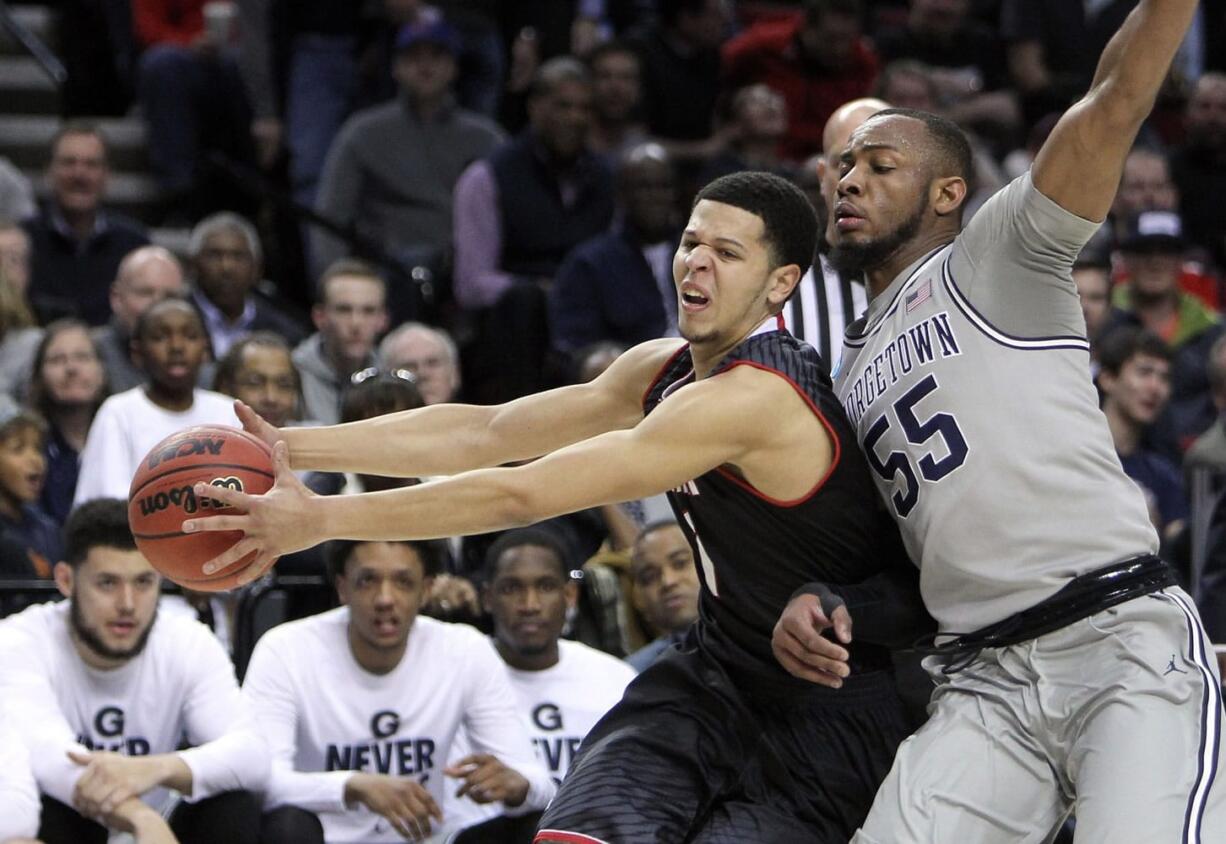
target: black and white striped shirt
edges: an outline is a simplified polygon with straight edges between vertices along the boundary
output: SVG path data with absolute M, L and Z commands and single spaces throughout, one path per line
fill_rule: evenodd
M 854 281 L 838 273 L 823 256 L 818 256 L 819 263 L 809 269 L 802 278 L 795 292 L 782 311 L 787 329 L 797 338 L 808 343 L 817 349 L 828 372 L 835 372 L 842 352 L 842 341 L 846 326 L 859 317 L 867 309 L 867 296 L 865 286 L 858 280 Z

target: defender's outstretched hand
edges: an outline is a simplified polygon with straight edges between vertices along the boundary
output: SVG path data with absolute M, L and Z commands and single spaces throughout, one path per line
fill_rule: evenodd
M 181 528 L 186 533 L 209 531 L 241 531 L 246 535 L 226 551 L 204 564 L 202 570 L 203 576 L 210 576 L 253 552 L 257 555 L 238 579 L 239 586 L 252 581 L 266 572 L 280 556 L 314 546 L 325 539 L 310 502 L 317 497 L 289 469 L 288 448 L 284 441 L 277 441 L 273 449 L 274 487 L 263 495 L 252 495 L 230 489 L 199 483 L 195 487 L 196 496 L 206 496 L 234 508 L 242 514 L 204 517 L 185 521 Z
M 778 661 L 793 676 L 833 688 L 841 687 L 843 678 L 851 672 L 848 665 L 849 654 L 847 649 L 821 635 L 825 629 L 832 628 L 841 643 L 850 643 L 852 623 L 850 614 L 841 601 L 827 612 L 820 597 L 813 594 L 798 594 L 790 601 L 776 625 L 772 636 L 772 649 Z

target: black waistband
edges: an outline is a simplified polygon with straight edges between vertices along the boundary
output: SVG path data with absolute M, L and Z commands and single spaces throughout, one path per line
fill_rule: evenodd
M 967 666 L 982 649 L 1004 647 L 1033 639 L 1066 626 L 1110 607 L 1176 584 L 1174 572 L 1164 561 L 1153 555 L 1141 555 L 1076 577 L 1049 598 L 1034 606 L 973 632 L 961 634 L 939 634 L 955 638 L 937 645 L 932 643 L 935 636 L 917 643 L 915 649 L 921 653 L 949 657 L 951 662 L 944 668 L 945 673 L 953 673 Z

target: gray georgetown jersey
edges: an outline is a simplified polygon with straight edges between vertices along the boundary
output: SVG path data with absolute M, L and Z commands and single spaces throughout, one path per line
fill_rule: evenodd
M 1036 190 L 1027 172 L 991 198 L 953 242 L 929 254 L 900 274 L 847 332 L 836 389 L 871 465 L 875 482 L 898 522 L 911 557 L 920 563 L 923 599 L 944 632 L 969 632 L 1045 600 L 1075 576 L 1132 556 L 1156 551 L 1158 541 L 1140 491 L 1123 473 L 1091 380 L 1084 323 L 1071 273 L 1071 263 L 1098 226 L 1069 213 Z

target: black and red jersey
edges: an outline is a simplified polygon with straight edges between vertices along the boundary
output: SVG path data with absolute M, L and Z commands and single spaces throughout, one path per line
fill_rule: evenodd
M 757 678 L 789 688 L 809 685 L 788 675 L 775 660 L 770 645 L 773 628 L 794 590 L 807 583 L 848 584 L 865 580 L 897 561 L 903 553 L 895 524 L 881 505 L 853 432 L 815 350 L 781 329 L 755 332 L 722 360 L 709 377 L 717 377 L 737 366 L 753 366 L 787 380 L 825 427 L 834 446 L 831 466 L 804 497 L 793 501 L 776 501 L 748 484 L 731 465 L 713 469 L 667 495 L 693 549 L 701 580 L 700 615 L 694 631 L 699 644 L 736 676 Z M 644 395 L 644 413 L 649 414 L 671 394 L 695 379 L 688 344 L 668 361 Z M 890 661 L 886 652 L 876 646 L 852 643 L 852 671 L 883 667 Z M 761 425 L 771 425 L 771 409 L 762 408 Z

